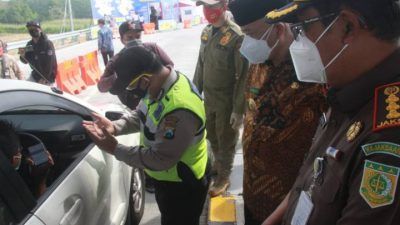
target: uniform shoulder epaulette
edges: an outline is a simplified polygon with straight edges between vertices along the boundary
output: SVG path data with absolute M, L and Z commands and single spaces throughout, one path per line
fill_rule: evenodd
M 243 35 L 243 34 L 240 27 L 235 23 L 233 21 L 229 21 L 228 24 L 228 30 L 230 30 L 234 32 L 235 33 L 240 36 Z
M 373 126 L 373 131 L 377 131 L 393 127 L 400 127 L 400 81 L 395 83 L 387 84 L 376 88 L 375 91 L 374 107 Z

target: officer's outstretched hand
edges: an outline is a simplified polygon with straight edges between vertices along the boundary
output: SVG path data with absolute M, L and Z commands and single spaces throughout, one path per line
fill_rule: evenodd
M 112 122 L 108 119 L 107 118 L 100 115 L 96 113 L 92 113 L 93 121 L 83 121 L 83 124 L 90 125 L 96 124 L 99 127 L 105 127 L 105 128 L 111 135 L 115 135 L 115 128 Z
M 106 126 L 102 126 L 101 123 L 88 121 L 83 121 L 83 126 L 86 130 L 88 134 L 91 138 L 94 143 L 102 150 L 108 152 L 108 153 L 113 154 L 118 143 L 117 139 L 113 136 L 107 128 Z
M 239 128 L 243 123 L 243 115 L 236 113 L 233 112 L 231 115 L 230 119 L 230 123 L 232 127 L 232 129 L 236 129 L 235 130 L 239 129 Z

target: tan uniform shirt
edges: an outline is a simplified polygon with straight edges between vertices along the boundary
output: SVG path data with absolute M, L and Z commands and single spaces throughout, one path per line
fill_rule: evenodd
M 331 107 L 321 121 L 308 156 L 300 170 L 299 175 L 291 191 L 288 207 L 283 224 L 289 225 L 294 217 L 296 208 L 299 203 L 299 197 L 303 191 L 310 191 L 313 206 L 307 225 L 400 225 L 400 190 L 398 183 L 400 168 L 400 82 L 400 51 L 397 51 L 379 65 L 356 80 L 339 90 L 333 89 L 329 90 L 328 99 Z
M 240 30 L 240 27 L 228 19 L 226 24 L 218 29 L 213 33 L 213 26 L 209 25 L 202 31 L 200 51 L 197 65 L 193 81 L 199 89 L 200 93 L 204 92 L 205 102 L 206 107 L 210 109 L 219 109 L 217 108 L 229 109 L 233 108 L 233 112 L 240 114 L 244 114 L 244 91 L 246 75 L 248 67 L 247 60 L 243 57 L 239 51 L 243 39 L 243 35 Z
M 16 79 L 23 80 L 24 78 L 16 60 L 11 56 L 6 54 L 2 54 L 4 55 L 0 58 L 0 78 L 3 79 Z

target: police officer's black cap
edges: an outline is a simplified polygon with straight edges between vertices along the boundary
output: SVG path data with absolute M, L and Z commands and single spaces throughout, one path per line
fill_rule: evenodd
M 36 27 L 41 28 L 40 23 L 37 21 L 29 21 L 26 23 L 26 27 Z
M 161 65 L 161 63 L 155 63 L 158 59 L 156 55 L 147 49 L 143 46 L 134 46 L 127 48 L 120 52 L 118 57 L 115 61 L 114 66 L 117 77 L 110 90 L 111 94 L 117 95 L 123 92 L 130 83 L 133 80 L 143 73 L 147 73 L 154 69 L 155 65 Z
M 280 8 L 284 6 L 288 3 L 288 0 L 232 0 L 228 6 L 234 17 L 235 21 L 239 26 L 243 26 L 251 23 L 260 19 L 264 18 L 266 13 L 275 9 Z
M 124 21 L 119 27 L 119 32 L 121 37 L 127 32 L 130 30 L 137 31 L 143 31 L 143 27 L 141 23 L 138 21 Z

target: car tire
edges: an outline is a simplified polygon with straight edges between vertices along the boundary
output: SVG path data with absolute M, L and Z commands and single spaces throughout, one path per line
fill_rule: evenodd
M 144 212 L 145 200 L 145 175 L 143 170 L 137 168 L 133 168 L 130 188 L 131 188 L 129 197 L 129 201 L 128 216 L 127 220 L 126 225 L 138 225 L 140 222 L 142 218 Z

